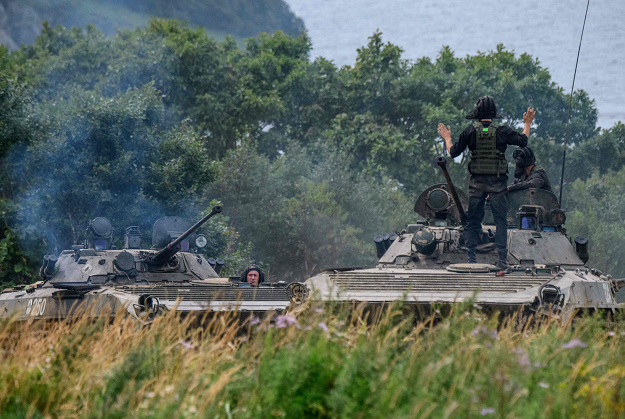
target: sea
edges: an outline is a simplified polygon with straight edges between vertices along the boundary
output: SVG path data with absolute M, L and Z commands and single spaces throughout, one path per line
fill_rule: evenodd
M 522 1 L 448 0 L 430 1 L 416 0 L 286 0 L 293 12 L 304 20 L 313 44 L 313 57 L 322 56 L 333 61 L 338 66 L 354 64 L 358 47 L 368 44 L 368 38 L 377 30 L 383 32 L 383 41 L 392 43 L 404 49 L 403 58 L 413 60 L 423 57 L 436 58 L 443 46 L 449 46 L 457 57 L 495 50 L 500 43 L 517 54 L 527 53 L 538 59 L 541 65 L 549 69 L 552 79 L 568 93 L 571 87 L 587 4 L 587 0 L 526 0 Z M 625 0 L 590 0 L 574 89 L 584 89 L 594 100 L 599 112 L 598 126 L 608 128 L 625 118 Z

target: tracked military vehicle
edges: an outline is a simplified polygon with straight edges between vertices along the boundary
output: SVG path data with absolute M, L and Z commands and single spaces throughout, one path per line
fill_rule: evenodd
M 408 225 L 406 229 L 394 235 L 381 235 L 374 239 L 379 260 L 376 267 L 367 269 L 354 268 L 328 269 L 304 282 L 316 298 L 325 301 L 367 302 L 375 305 L 401 300 L 428 311 L 432 306 L 467 301 L 472 301 L 485 311 L 514 313 L 518 311 L 566 317 L 582 309 L 612 311 L 621 307 L 615 299 L 616 292 L 625 285 L 625 280 L 617 280 L 595 269 L 588 268 L 588 241 L 581 236 L 571 240 L 567 235 L 564 225 L 566 217 L 554 194 L 545 190 L 529 189 L 508 193 L 508 260 L 512 267 L 505 273 L 495 266 L 498 256 L 494 240 L 494 220 L 487 204 L 476 264 L 468 264 L 463 235 L 468 196 L 455 188 L 447 171 L 445 158 L 439 156 L 437 163 L 448 182 L 428 187 L 417 199 L 413 210 L 424 219 Z
M 31 285 L 5 290 L 0 294 L 0 319 L 11 318 L 19 320 L 46 319 L 53 320 L 84 316 L 97 317 L 103 314 L 114 316 L 128 314 L 147 323 L 164 310 L 175 310 L 186 313 L 195 312 L 234 310 L 260 312 L 285 309 L 298 296 L 291 292 L 299 286 L 282 283 L 268 284 L 254 288 L 247 284 L 220 277 L 219 273 L 224 262 L 220 259 L 206 259 L 198 250 L 207 245 L 207 238 L 194 232 L 212 217 L 221 212 L 221 207 L 217 206 L 196 225 L 181 217 L 167 217 L 157 220 L 153 229 L 153 249 L 141 249 L 141 233 L 137 227 L 129 227 L 126 231 L 124 249 L 114 249 L 111 241 L 112 231 L 110 222 L 100 216 L 90 223 L 91 238 L 82 245 L 76 246 L 57 255 L 46 255 L 40 271 L 41 281 Z

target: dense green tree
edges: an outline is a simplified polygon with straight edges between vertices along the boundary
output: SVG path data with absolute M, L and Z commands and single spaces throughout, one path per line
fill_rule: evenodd
M 238 227 L 242 237 L 252 240 L 254 257 L 272 266 L 273 272 L 279 276 L 293 279 L 302 278 L 322 268 L 375 263 L 375 249 L 372 239 L 377 234 L 401 230 L 407 222 L 416 219 L 410 200 L 404 195 L 392 179 L 375 177 L 353 171 L 349 167 L 351 156 L 325 148 L 308 150 L 294 144 L 281 156 L 273 161 L 258 154 L 253 147 L 244 147 L 230 152 L 222 162 L 222 170 L 218 180 L 209 187 L 209 195 L 221 196 L 232 222 Z
M 499 47 L 494 51 L 459 58 L 447 47 L 434 59 L 404 60 L 401 49 L 384 41 L 378 32 L 359 50 L 354 65 L 340 68 L 322 58 L 310 61 L 311 40 L 304 34 L 294 38 L 281 32 L 249 39 L 242 48 L 231 38 L 219 43 L 202 31 L 176 21 L 155 19 L 146 26 L 107 37 L 93 26 L 85 30 L 46 26 L 35 44 L 12 53 L 0 49 L 0 158 L 4 157 L 0 208 L 3 212 L 1 269 L 6 273 L 22 262 L 19 246 L 36 260 L 55 241 L 60 248 L 81 240 L 86 221 L 101 214 L 111 218 L 117 231 L 135 223 L 148 233 L 152 222 L 161 215 L 182 214 L 194 219 L 215 200 L 223 201 L 228 216 L 207 226 L 211 255 L 227 257 L 235 271 L 254 257 L 280 278 L 299 279 L 323 267 L 372 264 L 375 260 L 371 239 L 376 234 L 398 230 L 413 219 L 412 202 L 425 187 L 443 180 L 432 159 L 446 153 L 435 129 L 439 121 L 451 126 L 455 139 L 469 122 L 464 117 L 480 95 L 494 95 L 505 124 L 517 129 L 527 105 L 538 109 L 530 143 L 555 186 L 559 184 L 568 97 L 536 59 Z M 573 231 L 591 235 L 579 221 L 596 208 L 583 199 L 597 188 L 606 191 L 599 201 L 608 204 L 625 162 L 625 127 L 621 124 L 600 133 L 596 130 L 596 107 L 583 90 L 575 93 L 569 135 L 564 208 L 569 211 Z M 467 154 L 450 167 L 456 185 L 465 187 Z M 613 267 L 609 259 L 596 259 L 599 268 Z M 617 230 L 614 237 L 617 250 L 625 239 Z M 623 221 L 623 214 L 615 211 L 610 223 Z M 605 227 L 597 216 L 598 231 Z
M 625 207 L 623 203 L 625 199 L 625 168 L 615 172 L 611 171 L 603 175 L 596 173 L 585 181 L 579 179 L 574 182 L 569 189 L 569 206 L 567 228 L 573 235 L 581 235 L 588 238 L 591 257 L 589 265 L 600 269 L 617 277 L 625 278 L 625 261 L 622 256 L 625 251 Z
M 141 89 L 130 91 L 111 100 L 90 92 L 75 90 L 69 99 L 43 103 L 35 107 L 33 118 L 41 126 L 27 146 L 14 151 L 9 168 L 11 175 L 20 179 L 19 188 L 13 199 L 20 208 L 16 216 L 22 230 L 38 232 L 38 237 L 45 238 L 52 233 L 61 249 L 78 242 L 88 221 L 97 216 L 106 216 L 112 219 L 119 232 L 128 225 L 138 224 L 149 229 L 149 221 L 173 211 L 182 212 L 200 191 L 199 187 L 213 179 L 214 169 L 202 142 L 196 138 L 196 133 L 192 128 L 163 131 L 160 126 L 164 113 L 160 95 L 148 84 Z

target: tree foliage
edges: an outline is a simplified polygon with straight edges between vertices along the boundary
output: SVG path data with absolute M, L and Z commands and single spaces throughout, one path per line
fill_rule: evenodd
M 0 50 L 0 131 L 3 178 L 2 193 L 5 223 L 35 261 L 54 240 L 61 247 L 80 241 L 88 219 L 102 214 L 112 219 L 118 232 L 133 223 L 148 231 L 155 218 L 176 213 L 196 218 L 214 199 L 224 203 L 229 220 L 209 228 L 215 256 L 228 256 L 237 267 L 253 257 L 282 279 L 300 279 L 318 269 L 341 265 L 361 265 L 374 263 L 373 235 L 400 229 L 412 220 L 411 205 L 425 187 L 443 180 L 432 160 L 445 152 L 435 128 L 440 121 L 450 126 L 455 138 L 467 124 L 465 117 L 480 95 L 494 95 L 504 123 L 518 130 L 524 110 L 530 105 L 538 110 L 530 141 L 542 166 L 547 168 L 554 185 L 558 183 L 569 98 L 536 59 L 498 46 L 496 50 L 459 58 L 447 47 L 434 59 L 404 60 L 401 49 L 384 41 L 378 32 L 358 52 L 354 65 L 340 68 L 323 58 L 309 59 L 311 44 L 306 33 L 294 38 L 281 32 L 260 35 L 239 48 L 232 38 L 218 43 L 203 31 L 175 21 L 154 19 L 146 27 L 120 32 L 111 39 L 92 26 L 85 30 L 46 26 L 35 44 L 13 53 Z M 573 214 L 571 231 L 590 234 L 578 220 L 595 208 L 582 198 L 623 169 L 625 129 L 622 123 L 600 133 L 596 128 L 597 109 L 584 91 L 573 94 L 573 109 L 569 134 L 564 208 Z M 466 155 L 450 168 L 457 185 L 463 187 L 467 160 Z M 613 248 L 623 250 L 625 237 L 614 237 Z M 624 221 L 617 210 L 611 223 Z M 609 266 L 609 260 L 598 258 L 599 267 Z M 619 275 L 625 268 L 614 265 Z

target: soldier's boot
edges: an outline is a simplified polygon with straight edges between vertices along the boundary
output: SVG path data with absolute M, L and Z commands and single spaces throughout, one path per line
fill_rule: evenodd
M 476 248 L 468 248 L 467 251 L 467 263 L 473 264 L 477 263 L 476 256 Z
M 498 268 L 506 272 L 511 272 L 511 268 L 507 261 L 507 250 L 505 251 L 499 251 L 499 259 L 496 265 Z
M 507 262 L 506 260 L 499 260 L 496 265 L 498 268 L 506 272 L 511 271 L 511 267 L 510 266 Z

